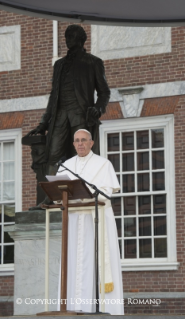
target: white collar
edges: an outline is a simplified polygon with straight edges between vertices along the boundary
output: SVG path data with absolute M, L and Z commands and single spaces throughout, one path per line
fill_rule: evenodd
M 81 157 L 77 155 L 77 160 L 83 162 L 84 162 L 88 161 L 93 154 L 92 150 L 90 150 L 90 151 L 86 156 L 82 157 Z

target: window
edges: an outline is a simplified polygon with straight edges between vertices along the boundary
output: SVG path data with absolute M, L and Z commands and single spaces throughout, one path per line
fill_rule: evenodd
M 21 130 L 12 130 L 6 131 L 0 131 L 0 270 L 10 269 L 9 265 L 14 263 L 14 244 L 13 239 L 9 236 L 8 232 L 5 227 L 14 224 L 15 220 L 15 210 L 21 210 L 22 195 L 21 182 L 22 177 L 21 170 Z
M 119 193 L 113 195 L 112 202 L 117 227 L 120 253 L 122 261 L 123 270 L 148 269 L 176 269 L 175 224 L 174 171 L 174 159 L 173 116 L 160 116 L 162 117 L 138 118 L 103 122 L 100 131 L 101 135 L 102 155 L 108 158 L 112 163 L 115 169 L 121 188 Z

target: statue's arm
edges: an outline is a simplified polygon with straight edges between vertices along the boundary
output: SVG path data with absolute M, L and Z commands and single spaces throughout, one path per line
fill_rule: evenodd
M 29 132 L 26 136 L 30 136 L 39 134 L 44 135 L 45 135 L 45 133 L 48 128 L 51 117 L 49 113 L 48 113 L 46 109 L 46 112 L 42 115 L 39 125 L 34 129 Z
M 110 92 L 106 79 L 105 74 L 104 65 L 102 60 L 98 58 L 95 62 L 94 68 L 95 80 L 95 89 L 97 92 L 97 100 L 95 104 L 91 107 L 88 107 L 86 118 L 88 125 L 88 126 L 92 126 L 96 123 L 98 123 L 99 119 L 104 112 L 105 114 L 107 104 L 108 104 L 110 96 Z
M 96 86 L 95 88 L 97 92 L 97 100 L 94 106 L 99 112 L 101 117 L 101 114 L 105 113 L 107 104 L 108 104 L 110 97 L 110 90 L 107 83 L 105 75 L 105 71 L 103 62 L 101 59 L 97 59 L 95 66 L 95 80 Z

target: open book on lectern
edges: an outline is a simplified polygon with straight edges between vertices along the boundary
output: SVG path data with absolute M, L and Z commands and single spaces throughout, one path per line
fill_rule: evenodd
M 50 182 L 58 181 L 67 180 L 73 180 L 69 177 L 70 176 L 66 174 L 64 175 L 46 175 L 47 180 Z M 75 179 L 77 179 L 76 177 Z

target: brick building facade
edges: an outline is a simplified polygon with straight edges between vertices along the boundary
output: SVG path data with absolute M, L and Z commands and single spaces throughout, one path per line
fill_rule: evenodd
M 184 162 L 185 144 L 184 140 L 185 124 L 185 75 L 184 71 L 185 61 L 185 27 L 157 28 L 98 27 L 84 25 L 88 38 L 85 47 L 87 51 L 100 56 L 104 61 L 106 76 L 111 92 L 111 97 L 106 113 L 101 117 L 100 138 L 101 154 L 112 161 L 121 184 L 121 193 L 113 199 L 113 203 L 117 225 L 122 263 L 126 313 L 185 314 L 184 303 L 185 275 L 184 228 L 185 220 L 184 213 L 185 173 Z M 15 211 L 25 211 L 36 202 L 36 186 L 35 175 L 31 169 L 30 147 L 20 145 L 21 138 L 37 124 L 46 106 L 51 87 L 53 48 L 53 21 L 0 11 L 0 40 L 3 48 L 0 54 L 0 139 L 3 154 L 10 154 L 14 144 L 15 157 L 1 157 L 2 165 L 14 163 L 15 178 L 4 177 L 4 190 L 7 183 L 13 180 L 15 196 L 3 190 L 1 201 L 3 218 L 1 224 L 2 228 L 15 222 L 11 209 L 15 206 Z M 14 268 L 10 258 L 13 244 L 10 238 L 5 236 L 1 242 L 2 256 L 0 268 L 0 315 L 10 315 L 13 311 L 13 298 Z M 64 34 L 67 24 L 58 21 L 58 57 L 63 57 L 67 51 L 64 39 Z M 148 299 L 161 301 L 157 303 L 149 304 Z M 7 175 L 1 170 L 2 177 Z M 140 305 L 138 300 L 144 300 Z

